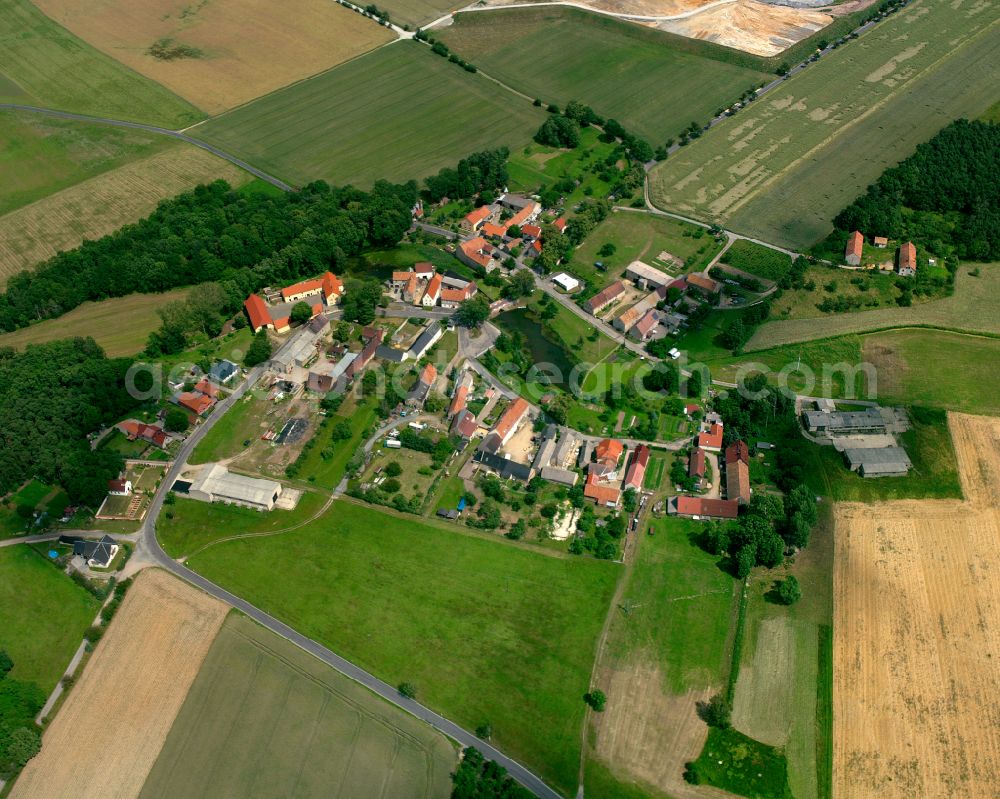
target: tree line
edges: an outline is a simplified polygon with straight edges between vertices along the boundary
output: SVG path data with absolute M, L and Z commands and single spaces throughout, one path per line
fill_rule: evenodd
M 874 185 L 835 217 L 834 224 L 842 237 L 854 230 L 862 230 L 867 236 L 882 235 L 893 239 L 917 241 L 942 257 L 954 253 L 961 258 L 988 261 L 1000 258 L 1000 152 L 1000 126 L 991 123 L 961 119 L 946 127 L 899 164 L 886 170 Z

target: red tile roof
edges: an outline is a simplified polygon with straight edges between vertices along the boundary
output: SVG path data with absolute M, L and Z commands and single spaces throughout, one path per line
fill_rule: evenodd
M 464 438 L 469 439 L 474 435 L 478 428 L 478 423 L 474 414 L 466 409 L 461 411 L 457 414 L 453 423 L 453 430 Z
M 534 238 L 540 238 L 542 233 L 541 227 L 533 224 L 528 224 L 521 227 L 522 235 Z
M 190 410 L 200 416 L 215 404 L 215 400 L 208 396 L 199 392 L 184 392 L 178 396 L 178 404 Z
M 610 303 L 625 292 L 624 284 L 619 280 L 611 284 L 587 301 L 588 308 L 594 313 Z
M 466 407 L 466 403 L 468 391 L 467 385 L 459 385 L 454 394 L 448 412 L 449 417 L 454 416 Z
M 701 410 L 700 406 L 697 404 L 687 404 L 685 407 L 685 413 L 689 415 L 693 413 L 697 412 Z
M 244 307 L 248 316 L 251 327 L 255 333 L 264 327 L 273 323 L 267 306 L 263 299 L 258 294 L 251 294 L 244 303 Z
M 597 444 L 595 448 L 595 453 L 597 461 L 605 464 L 613 468 L 619 461 L 624 451 L 624 446 L 621 441 L 610 439 L 604 439 Z
M 464 218 L 466 222 L 467 222 L 474 228 L 485 220 L 491 216 L 492 212 L 489 206 L 481 206 L 468 213 Z
M 537 239 L 533 241 L 530 246 L 537 253 L 541 253 L 542 249 L 542 244 L 540 240 Z
M 912 269 L 916 269 L 916 250 L 915 245 L 911 242 L 907 242 L 901 245 L 899 252 L 899 269 L 907 268 Z
M 697 446 L 701 447 L 718 449 L 721 448 L 723 441 L 723 425 L 720 423 L 712 423 L 708 432 L 700 432 L 697 438 Z
M 863 252 L 864 237 L 860 231 L 853 231 L 850 235 L 848 239 L 845 251 L 845 257 L 856 256 L 860 258 Z
M 122 479 L 108 481 L 108 491 L 114 493 L 125 493 L 127 487 L 127 481 Z
M 195 386 L 195 390 L 212 398 L 217 398 L 219 394 L 219 389 L 206 378 L 202 378 Z
M 560 217 L 553 222 L 553 226 L 562 234 L 565 230 L 567 223 L 566 219 L 564 217 Z
M 502 237 L 506 234 L 507 226 L 503 225 L 499 225 L 491 222 L 486 222 L 479 228 L 479 232 L 484 236 L 491 237 Z
M 677 513 L 681 515 L 710 517 L 730 519 L 735 519 L 738 515 L 738 503 L 734 500 L 722 500 L 688 496 L 681 495 L 676 498 Z
M 537 214 L 540 208 L 537 202 L 531 201 L 519 211 L 507 222 L 508 226 L 521 226 L 531 217 Z
M 640 492 L 650 455 L 649 447 L 645 445 L 638 445 L 634 453 L 626 473 L 624 484 L 625 486 L 634 488 Z
M 737 461 L 748 463 L 749 459 L 749 453 L 747 444 L 742 440 L 733 443 L 726 448 L 725 453 L 725 461 L 727 465 Z
M 741 460 L 737 460 L 731 463 L 727 463 L 726 472 L 727 498 L 731 500 L 736 500 L 742 503 L 747 503 L 750 499 L 751 493 L 748 463 Z
M 658 323 L 658 316 L 655 310 L 651 309 L 636 323 L 632 331 L 641 337 L 645 337 L 655 328 Z
M 425 296 L 429 296 L 435 301 L 439 300 L 442 284 L 442 276 L 436 272 L 429 281 L 425 294 Z
M 704 477 L 706 469 L 706 461 L 705 452 L 699 448 L 695 448 L 690 453 L 689 458 L 688 473 L 689 477 Z
M 423 369 L 420 376 L 419 381 L 421 383 L 429 386 L 434 382 L 437 376 L 437 372 L 436 368 L 433 364 L 427 363 Z
M 617 505 L 620 498 L 620 493 L 619 489 L 598 483 L 598 476 L 592 472 L 587 477 L 584 488 L 584 496 L 593 500 L 599 504 L 607 505 L 608 504 Z
M 415 275 L 415 272 L 411 271 L 393 271 L 392 276 L 392 282 L 405 282 Z
M 464 242 L 460 246 L 461 251 L 471 260 L 483 267 L 487 268 L 493 256 L 481 252 L 485 249 L 489 252 L 491 252 L 490 246 L 486 240 L 481 237 L 477 237 Z
M 510 405 L 495 425 L 492 432 L 496 433 L 501 439 L 505 439 L 521 421 L 527 413 L 529 409 L 529 404 L 522 398 L 518 396 Z
M 686 276 L 686 281 L 689 285 L 711 293 L 717 293 L 721 290 L 722 284 L 712 279 L 696 273 L 693 273 Z
M 432 263 L 428 262 L 419 262 L 414 265 L 414 272 L 419 275 L 427 275 L 434 272 L 434 267 Z

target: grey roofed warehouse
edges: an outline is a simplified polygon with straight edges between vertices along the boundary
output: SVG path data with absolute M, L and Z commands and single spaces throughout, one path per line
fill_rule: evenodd
M 911 467 L 912 463 L 904 449 L 896 446 L 879 448 L 848 448 L 844 450 L 844 455 L 851 470 L 856 471 L 863 477 L 905 475 Z
M 192 498 L 210 502 L 221 502 L 245 506 L 260 510 L 273 508 L 282 491 L 282 485 L 275 481 L 250 477 L 229 472 L 227 468 L 218 463 L 204 466 L 192 482 L 187 494 Z

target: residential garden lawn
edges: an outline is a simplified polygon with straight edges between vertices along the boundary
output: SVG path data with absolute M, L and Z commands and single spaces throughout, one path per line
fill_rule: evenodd
M 792 258 L 784 253 L 744 239 L 737 239 L 721 257 L 720 261 L 733 267 L 768 280 L 777 281 L 788 272 L 792 262 Z
M 416 494 L 426 495 L 427 490 L 431 487 L 438 472 L 435 469 L 431 475 L 419 474 L 419 468 L 432 468 L 432 457 L 428 454 L 404 448 L 398 449 L 392 449 L 376 447 L 370 466 L 359 478 L 359 482 L 368 482 L 375 478 L 375 472 L 379 469 L 384 470 L 388 463 L 395 462 L 399 464 L 403 471 L 396 479 L 401 483 L 400 492 L 408 499 Z
M 443 480 L 434 504 L 430 509 L 435 512 L 438 508 L 449 509 L 456 509 L 465 491 L 464 481 L 456 474 Z
M 726 62 L 727 50 L 659 32 L 644 30 L 635 25 L 574 9 L 516 9 L 455 15 L 454 23 L 437 34 L 449 47 L 490 74 L 528 95 L 562 107 L 573 98 L 592 106 L 599 115 L 618 119 L 627 129 L 659 146 L 670 137 L 676 137 L 691 121 L 706 122 L 721 108 L 733 104 L 744 91 L 770 78 L 765 73 Z
M 770 320 L 758 329 L 747 345 L 746 350 L 758 350 L 795 342 L 829 338 L 846 334 L 870 332 L 909 327 L 930 327 L 979 333 L 1000 334 L 1000 265 L 995 264 L 963 264 L 956 274 L 954 291 L 951 295 L 922 302 L 915 295 L 913 307 L 900 307 L 893 305 L 875 310 L 825 315 L 817 319 Z M 836 280 L 840 292 L 848 292 L 856 290 L 842 270 L 835 271 L 814 266 L 806 275 L 816 274 L 817 291 L 811 292 L 788 292 L 800 296 L 789 301 L 808 305 L 820 302 L 825 292 L 821 287 L 830 280 Z M 775 311 L 780 313 L 785 297 L 775 302 Z M 872 275 L 874 286 L 880 285 L 883 276 Z M 809 312 L 807 307 L 796 311 L 802 314 Z
M 664 476 L 667 472 L 668 464 L 672 457 L 666 453 L 655 451 L 651 451 L 650 460 L 644 478 L 644 489 L 655 492 L 660 491 Z
M 0 50 L 0 101 L 45 106 L 67 111 L 126 119 L 178 128 L 195 123 L 202 115 L 195 108 L 160 85 L 139 75 L 81 41 L 43 14 L 28 0 L 5 0 L 0 9 L 0 39 L 5 44 Z
M 828 496 L 837 501 L 873 502 L 899 499 L 962 498 L 962 493 L 954 450 L 947 424 L 946 412 L 939 409 L 914 406 L 908 409 L 913 428 L 899 436 L 900 445 L 904 447 L 913 465 L 907 476 L 865 479 L 848 469 L 842 455 L 831 446 L 818 446 L 814 449 L 817 468 L 807 472 L 806 480 L 817 492 Z
M 733 727 L 758 741 L 783 748 L 788 762 L 788 778 L 793 796 L 812 796 L 827 799 L 831 796 L 832 760 L 832 603 L 833 526 L 830 502 L 820 506 L 820 520 L 813 530 L 808 546 L 783 566 L 773 570 L 754 569 L 749 585 L 744 636 L 734 699 Z M 802 599 L 791 607 L 778 603 L 775 596 L 778 582 L 794 574 L 802 588 Z
M 0 347 L 9 346 L 21 349 L 28 345 L 77 336 L 92 337 L 105 351 L 110 358 L 134 354 L 142 350 L 150 333 L 159 327 L 161 322 L 156 310 L 168 302 L 185 299 L 190 289 L 180 289 L 162 294 L 138 294 L 95 302 L 87 302 L 56 319 L 43 321 L 10 333 L 0 334 Z
M 78 247 L 85 239 L 96 240 L 151 214 L 162 200 L 216 180 L 224 180 L 235 187 L 249 179 L 249 174 L 225 160 L 193 145 L 172 143 L 164 149 L 162 145 L 171 141 L 161 136 L 156 141 L 162 151 L 144 157 L 145 148 L 135 150 L 100 141 L 76 142 L 83 148 L 76 151 L 73 141 L 65 152 L 42 164 L 34 156 L 11 164 L 15 176 L 26 166 L 33 170 L 28 178 L 11 183 L 11 189 L 26 188 L 15 199 L 44 194 L 41 198 L 0 216 L 0 281 L 24 269 L 29 269 L 63 251 Z M 132 159 L 117 167 L 113 158 L 106 162 L 114 167 L 88 178 L 87 171 L 101 165 L 101 150 Z M 97 133 L 124 129 L 78 124 L 71 132 L 74 136 L 83 131 Z M 59 149 L 57 137 L 52 136 L 53 145 L 41 149 Z M 35 115 L 34 120 L 45 122 L 48 118 Z M 77 180 L 67 187 L 62 189 L 63 182 Z M 81 160 L 81 153 L 89 153 L 88 160 Z
M 235 612 L 227 618 L 206 657 L 140 793 L 140 799 L 201 795 L 232 799 L 261 795 L 346 799 L 364 797 L 446 796 L 457 757 L 455 748 L 444 735 L 388 703 L 289 642 Z M 267 751 L 267 769 L 259 769 L 261 753 Z
M 578 181 L 579 185 L 565 196 L 565 205 L 571 208 L 588 197 L 606 197 L 612 185 L 601 179 L 597 173 L 602 170 L 604 161 L 616 149 L 617 143 L 606 143 L 599 140 L 599 130 L 589 127 L 581 131 L 581 144 L 575 149 L 559 149 L 532 143 L 512 153 L 508 165 L 511 190 L 532 194 L 565 178 Z
M 722 243 L 718 242 L 703 228 L 670 218 L 642 212 L 618 210 L 611 214 L 591 232 L 581 246 L 572 253 L 566 270 L 587 282 L 586 297 L 591 295 L 623 275 L 626 267 L 634 260 L 641 260 L 659 270 L 675 275 L 704 269 L 722 248 Z M 679 268 L 658 258 L 661 252 L 666 252 L 684 261 L 684 266 Z M 615 245 L 615 252 L 607 257 L 597 252 L 606 244 Z M 599 260 L 605 265 L 605 271 L 600 271 L 593 265 Z
M 96 3 L 73 0 L 34 0 L 41 10 L 83 39 L 135 71 L 162 84 L 207 113 L 216 114 L 341 63 L 395 38 L 391 31 L 340 5 L 322 0 L 285 0 L 280 6 L 263 0 L 243 0 L 239 3 L 210 3 L 190 4 L 185 0 L 106 0 Z M 166 47 L 188 47 L 188 55 L 171 58 L 155 57 L 150 51 L 153 43 L 165 43 Z M 267 53 L 267 68 L 261 68 L 261 53 Z
M 251 391 L 239 401 L 228 412 L 218 419 L 197 445 L 188 460 L 194 464 L 213 462 L 233 457 L 244 450 L 244 442 L 248 439 L 252 441 L 259 437 L 259 426 L 270 403 L 266 400 L 255 398 Z
M 535 770 L 567 795 L 576 790 L 580 748 L 580 733 L 595 647 L 619 571 L 615 565 L 590 559 L 547 556 L 493 540 L 485 540 L 347 502 L 338 502 L 328 514 L 290 536 L 229 543 L 214 547 L 188 560 L 188 565 L 392 684 L 408 681 L 417 687 L 417 699 L 471 730 L 488 719 L 493 727 L 493 742 Z
M 917 403 L 972 413 L 993 415 L 1000 414 L 1000 400 L 993 379 L 987 379 L 983 370 L 985 364 L 996 364 L 1000 358 L 1000 339 L 975 336 L 940 331 L 917 329 L 893 331 L 865 336 L 863 340 L 863 357 L 875 365 L 878 375 L 878 394 L 884 401 Z
M 13 495 L 12 500 L 15 504 L 28 506 L 34 508 L 50 493 L 51 487 L 43 483 L 36 479 L 32 479 Z
M 65 670 L 85 631 L 94 619 L 100 606 L 99 601 L 54 566 L 46 562 L 44 557 L 26 544 L 0 548 L 0 607 L 4 607 L 4 620 L 0 634 L 0 649 L 6 649 L 15 663 L 10 678 L 35 682 L 47 693 L 53 689 Z
M 889 167 L 900 161 L 952 119 L 982 115 L 996 100 L 995 88 L 1000 79 L 996 26 L 1000 17 L 1000 6 L 964 6 L 957 9 L 929 0 L 916 0 L 848 45 L 828 55 L 656 167 L 650 175 L 650 194 L 655 205 L 795 249 L 806 248 L 830 232 L 832 218 Z
M 758 742 L 734 729 L 722 730 L 713 727 L 700 757 L 693 763 L 692 768 L 699 776 L 700 782 L 717 787 L 735 794 L 760 799 L 792 799 L 793 795 L 789 786 L 786 758 L 781 750 Z
M 389 179 L 396 183 L 425 177 L 471 153 L 498 146 L 521 147 L 530 139 L 544 117 L 544 112 L 515 97 L 507 95 L 482 76 L 470 74 L 416 42 L 404 41 L 365 55 L 329 71 L 276 92 L 212 120 L 199 128 L 199 136 L 297 184 L 322 178 L 336 184 L 371 185 L 376 179 Z
M 320 511 L 327 497 L 317 492 L 304 492 L 295 509 L 290 511 L 278 509 L 262 512 L 236 506 L 203 502 L 178 496 L 172 504 L 165 505 L 163 513 L 157 521 L 157 539 L 166 552 L 173 557 L 187 556 L 218 540 L 236 535 L 276 533 L 307 521 Z
M 310 485 L 332 490 L 339 484 L 345 473 L 347 464 L 358 448 L 364 441 L 366 432 L 370 430 L 377 421 L 376 407 L 377 403 L 374 396 L 358 400 L 352 391 L 337 413 L 329 418 L 329 423 L 318 431 L 315 446 L 305 454 L 297 477 L 300 481 L 305 480 Z M 351 438 L 343 441 L 332 442 L 331 434 L 334 426 L 340 421 L 345 419 L 349 422 L 352 432 Z M 324 460 L 322 453 L 329 445 L 334 447 L 333 457 Z

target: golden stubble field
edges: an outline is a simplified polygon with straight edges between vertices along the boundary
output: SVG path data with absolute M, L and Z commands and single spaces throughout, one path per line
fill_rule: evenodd
M 10 794 L 11 799 L 51 799 L 62 796 L 77 799 L 125 799 L 138 796 L 191 685 L 228 611 L 227 606 L 161 570 L 147 570 L 139 575 L 81 677 L 44 736 L 42 750 L 25 768 Z
M 0 289 L 15 273 L 31 268 L 63 251 L 79 246 L 85 238 L 95 240 L 150 214 L 161 201 L 199 185 L 222 179 L 235 188 L 251 180 L 249 173 L 218 157 L 196 147 L 185 144 L 147 158 L 127 164 L 84 181 L 0 217 Z
M 951 414 L 949 420 L 966 499 L 962 501 L 899 501 L 870 505 L 846 503 L 836 507 L 834 698 L 834 788 L 837 799 L 936 797 L 983 799 L 1000 795 L 1000 419 Z
M 216 114 L 298 80 L 314 75 L 395 38 L 391 31 L 329 0 L 73 0 L 35 0 L 35 4 L 48 16 L 101 51 L 163 85 L 209 114 Z M 151 45 L 168 38 L 167 49 L 184 46 L 201 51 L 197 56 L 161 60 L 147 53 Z

